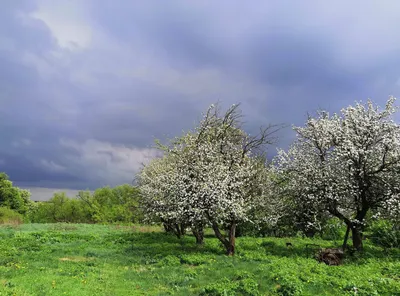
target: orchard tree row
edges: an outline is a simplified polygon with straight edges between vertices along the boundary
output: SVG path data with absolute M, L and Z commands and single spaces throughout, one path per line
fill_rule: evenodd
M 153 160 L 142 168 L 137 177 L 141 195 L 141 207 L 148 222 L 162 222 L 166 230 L 175 233 L 179 238 L 189 228 L 200 245 L 203 241 L 204 227 L 211 227 L 229 255 L 235 254 L 235 240 L 237 228 L 247 224 L 258 225 L 278 225 L 284 221 L 301 226 L 305 233 L 312 233 L 331 217 L 335 217 L 348 227 L 342 243 L 345 249 L 350 232 L 355 250 L 363 250 L 362 234 L 367 218 L 373 215 L 399 222 L 400 205 L 400 129 L 393 116 L 397 110 L 391 97 L 382 111 L 369 100 L 366 104 L 358 103 L 341 110 L 341 114 L 332 114 L 320 110 L 315 117 L 309 116 L 304 127 L 293 127 L 298 137 L 287 151 L 279 150 L 277 156 L 269 163 L 265 156 L 265 151 L 275 140 L 276 132 L 282 127 L 273 125 L 260 129 L 259 135 L 252 136 L 243 131 L 241 114 L 238 105 L 234 105 L 223 114 L 217 106 L 211 105 L 196 129 L 170 141 L 164 145 L 158 142 L 158 148 L 164 152 L 162 157 Z

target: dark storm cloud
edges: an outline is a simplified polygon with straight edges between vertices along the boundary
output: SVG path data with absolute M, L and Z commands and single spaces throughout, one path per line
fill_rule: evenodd
M 255 132 L 260 125 L 271 123 L 303 124 L 307 112 L 322 108 L 335 112 L 357 100 L 371 98 L 382 106 L 390 94 L 398 96 L 400 89 L 400 34 L 396 26 L 398 2 L 389 1 L 383 6 L 374 1 L 336 2 L 332 4 L 318 1 L 258 1 L 245 5 L 230 1 L 140 1 L 36 1 L 4 1 L 0 14 L 0 171 L 5 171 L 20 185 L 82 189 L 131 181 L 140 164 L 157 154 L 152 148 L 154 138 L 171 138 L 193 127 L 209 104 L 219 101 L 224 108 L 241 101 L 247 131 Z M 279 146 L 287 146 L 293 138 L 291 128 L 281 130 Z
M 192 5 L 185 1 L 163 2 L 145 1 L 136 3 L 127 1 L 116 3 L 105 1 L 100 7 L 95 3 L 93 7 L 95 20 L 111 34 L 121 40 L 127 46 L 134 46 L 132 40 L 146 44 L 147 49 L 164 58 L 173 59 L 175 66 L 186 68 L 222 65 L 229 63 L 230 52 L 223 51 L 224 45 L 224 36 L 215 34 L 213 20 L 208 21 L 210 11 L 205 11 L 195 3 Z M 109 11 L 118 11 L 118 13 L 109 13 Z

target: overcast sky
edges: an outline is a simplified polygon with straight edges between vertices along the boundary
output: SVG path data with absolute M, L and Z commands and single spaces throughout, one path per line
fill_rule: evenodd
M 335 112 L 355 101 L 370 99 L 383 106 L 390 95 L 400 96 L 400 32 L 399 27 L 400 1 L 231 1 L 194 1 L 62 0 L 1 0 L 0 7 L 0 171 L 5 171 L 16 184 L 26 187 L 85 189 L 131 182 L 141 163 L 157 155 L 152 148 L 155 137 L 165 140 L 192 128 L 210 104 L 219 101 L 224 107 L 241 102 L 248 132 L 268 123 L 304 124 L 307 113 L 322 108 Z M 279 146 L 286 147 L 295 136 L 290 128 L 281 132 Z

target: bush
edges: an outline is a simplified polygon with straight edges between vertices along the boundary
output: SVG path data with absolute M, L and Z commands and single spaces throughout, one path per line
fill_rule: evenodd
M 138 188 L 125 184 L 113 188 L 105 187 L 97 189 L 93 194 L 88 191 L 80 191 L 77 198 L 70 198 L 63 192 L 55 193 L 49 201 L 35 203 L 35 205 L 29 208 L 28 214 L 30 222 L 39 223 L 55 223 L 59 222 L 78 223 L 136 223 L 142 220 L 141 213 L 138 207 Z
M 27 213 L 33 202 L 30 199 L 30 193 L 28 190 L 22 189 L 13 185 L 12 181 L 9 180 L 8 175 L 4 173 L 0 173 L 0 206 L 9 208 L 23 215 Z
M 385 220 L 375 221 L 370 227 L 371 235 L 371 241 L 376 245 L 386 248 L 400 248 L 400 230 L 396 229 L 393 224 Z
M 94 222 L 101 223 L 137 223 L 142 221 L 142 215 L 138 205 L 139 195 L 139 189 L 128 184 L 124 184 L 112 188 L 108 186 L 96 189 L 93 194 L 86 191 L 80 191 L 77 198 L 89 207 L 90 215 Z
M 65 193 L 61 192 L 62 193 L 55 193 L 53 197 L 49 201 L 45 202 L 40 202 L 36 203 L 36 207 L 29 212 L 29 218 L 31 222 L 38 223 L 53 223 L 58 222 L 81 223 L 88 223 L 92 222 L 89 210 L 87 204 L 80 200 L 67 197 Z
M 0 224 L 12 224 L 16 225 L 24 223 L 23 222 L 23 216 L 15 211 L 5 207 L 0 207 Z
M 328 219 L 326 223 L 323 227 L 321 235 L 321 238 L 325 240 L 340 240 L 344 238 L 346 230 L 346 225 L 341 221 L 337 218 L 330 218 L 332 219 Z

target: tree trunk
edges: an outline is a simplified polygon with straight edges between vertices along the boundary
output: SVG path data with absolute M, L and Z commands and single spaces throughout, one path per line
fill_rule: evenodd
M 174 234 L 179 240 L 184 234 L 185 233 L 182 233 L 181 229 L 179 225 L 180 224 L 171 224 L 165 221 L 163 221 L 163 226 L 166 233 L 170 233 Z
M 360 211 L 359 209 L 357 212 L 356 219 L 356 223 L 352 223 L 352 233 L 353 247 L 358 251 L 362 251 L 363 249 L 363 242 L 362 238 L 363 232 L 363 222 L 366 215 L 369 209 L 367 202 L 363 198 L 363 206 Z
M 163 226 L 166 233 L 170 232 L 171 230 L 169 226 L 170 225 L 168 225 L 164 222 L 163 221 Z
M 197 228 L 193 227 L 192 230 L 192 232 L 194 236 L 196 239 L 196 244 L 199 245 L 203 245 L 204 243 L 204 231 L 201 227 Z
M 346 233 L 345 234 L 344 241 L 342 246 L 342 250 L 345 251 L 347 247 L 347 243 L 349 235 L 350 229 L 351 228 L 350 225 L 347 225 Z
M 229 232 L 229 238 L 227 239 L 223 236 L 218 227 L 217 223 L 213 222 L 212 223 L 212 227 L 216 236 L 221 242 L 224 246 L 226 250 L 227 255 L 229 256 L 233 256 L 235 252 L 235 236 L 236 224 L 235 222 L 231 222 Z
M 362 232 L 362 230 L 356 225 L 352 225 L 352 235 L 353 247 L 358 251 L 362 251 L 363 249 Z
M 178 239 L 182 238 L 181 237 L 181 233 L 180 229 L 179 224 L 175 224 L 175 227 L 173 232 L 174 232 Z
M 230 226 L 229 235 L 229 245 L 227 249 L 227 255 L 229 256 L 233 256 L 235 253 L 235 244 L 236 236 L 235 238 L 236 227 L 236 223 L 234 222 L 232 222 Z
M 181 236 L 184 236 L 186 233 L 186 226 L 182 223 L 180 224 L 178 224 L 178 229 L 180 233 Z
M 346 223 L 347 227 L 351 229 L 352 233 L 352 237 L 353 247 L 354 248 L 358 251 L 362 251 L 363 249 L 362 233 L 363 229 L 363 221 L 369 209 L 368 205 L 364 205 L 362 209 L 357 211 L 356 217 L 355 218 L 355 222 L 346 217 L 342 214 L 335 208 L 331 209 L 329 209 L 330 213 Z M 346 235 L 345 240 L 343 244 L 344 248 L 347 243 L 348 231 L 346 231 Z

